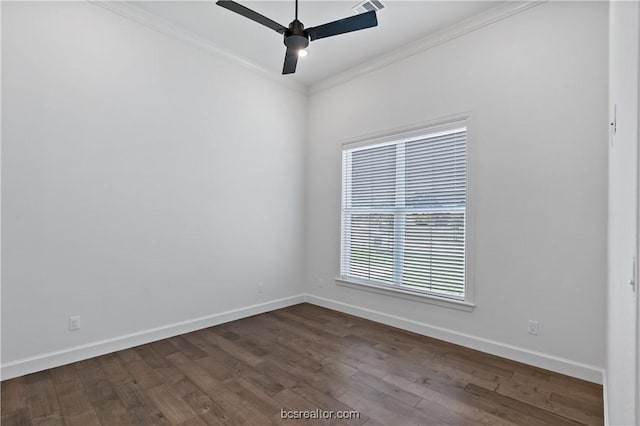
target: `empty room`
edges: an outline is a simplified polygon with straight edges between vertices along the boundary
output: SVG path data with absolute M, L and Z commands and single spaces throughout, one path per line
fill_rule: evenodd
M 640 426 L 640 315 L 638 292 L 640 73 L 640 1 L 403 1 L 399 0 L 19 1 L 1 1 L 1 289 L 0 360 L 1 426 L 256 425 L 527 425 Z

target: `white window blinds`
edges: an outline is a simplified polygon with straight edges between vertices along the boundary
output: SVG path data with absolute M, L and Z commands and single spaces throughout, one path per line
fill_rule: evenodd
M 345 147 L 343 154 L 343 188 L 341 277 L 379 285 L 396 286 L 406 290 L 464 300 L 465 292 L 465 232 L 466 196 L 466 125 L 459 122 L 444 131 L 432 132 L 426 131 L 422 137 L 354 148 Z

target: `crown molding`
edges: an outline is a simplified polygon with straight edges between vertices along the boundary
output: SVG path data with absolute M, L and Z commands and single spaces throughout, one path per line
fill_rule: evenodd
M 274 74 L 274 72 L 258 65 L 218 46 L 213 42 L 167 20 L 125 1 L 95 0 L 87 0 L 89 3 L 100 7 L 160 33 L 201 49 L 210 54 L 227 59 L 248 69 L 270 80 L 296 92 L 306 95 L 308 94 L 307 86 L 289 79 L 282 79 L 280 74 Z
M 411 43 L 399 49 L 376 57 L 319 82 L 312 84 L 308 87 L 308 94 L 312 95 L 339 85 L 351 80 L 405 59 L 437 46 L 514 15 L 546 2 L 548 0 L 536 0 L 532 1 L 510 1 L 490 9 Z
M 213 55 L 224 58 L 244 67 L 271 81 L 302 94 L 312 95 L 344 83 L 412 56 L 524 11 L 549 0 L 540 0 L 509 1 L 446 28 L 421 39 L 415 41 L 399 49 L 376 57 L 328 78 L 307 86 L 289 79 L 282 79 L 280 75 L 218 46 L 213 42 L 167 20 L 125 1 L 99 0 L 86 0 L 90 3 L 128 19 L 160 33 L 201 49 Z

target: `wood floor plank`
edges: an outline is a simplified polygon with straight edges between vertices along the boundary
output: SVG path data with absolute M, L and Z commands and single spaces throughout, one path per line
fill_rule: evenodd
M 209 395 L 211 399 L 220 405 L 226 413 L 227 417 L 231 419 L 231 422 L 239 424 L 253 424 L 257 425 L 269 423 L 269 419 L 247 401 L 241 398 L 240 396 L 229 390 L 223 390 L 213 395 Z
M 116 353 L 122 365 L 124 366 L 132 362 L 137 362 L 142 360 L 141 356 L 135 351 L 135 348 L 131 348 L 129 349 L 123 350 Z
M 64 415 L 64 419 L 66 426 L 102 426 L 94 410 L 90 408 L 90 410 L 80 413 L 73 414 L 69 415 Z
M 258 356 L 257 356 L 233 342 L 221 336 L 214 331 L 210 329 L 205 333 L 201 333 L 206 340 L 223 350 L 244 362 L 252 366 L 257 365 L 262 359 Z
M 352 410 L 352 408 L 344 404 L 337 399 L 323 392 L 312 385 L 305 382 L 301 382 L 292 387 L 292 391 L 298 395 L 310 401 L 317 406 L 324 410 L 338 412 L 347 412 Z M 338 423 L 353 425 L 360 425 L 367 421 L 368 417 L 364 416 L 363 414 L 359 414 L 358 417 L 351 418 Z
M 510 371 L 514 374 L 520 373 L 529 377 L 545 381 L 548 381 L 552 372 L 542 369 L 524 364 L 494 355 L 467 348 L 457 345 L 447 345 L 444 358 L 463 358 L 468 360 L 474 360 L 474 362 L 481 363 L 486 366 L 493 366 Z
M 588 382 L 557 373 L 549 372 L 549 383 L 557 384 L 562 385 L 566 387 L 570 387 L 574 392 L 581 393 L 594 396 L 598 398 L 602 398 L 602 386 L 598 385 L 594 383 Z
M 229 423 L 242 424 L 251 419 L 255 419 L 260 418 L 259 411 L 253 408 L 241 398 L 230 390 L 225 388 L 224 384 L 210 375 L 203 369 L 180 353 L 174 353 L 167 357 L 205 394 L 213 401 L 217 403 L 220 410 Z
M 259 343 L 264 347 L 270 349 L 260 358 L 269 357 L 272 359 L 278 359 L 284 362 L 288 363 L 292 366 L 299 366 L 314 371 L 318 370 L 323 367 L 320 362 L 325 356 L 316 352 L 313 356 L 306 351 L 302 351 L 292 342 L 281 341 L 276 337 L 264 334 L 249 334 L 246 338 L 250 338 Z
M 134 379 L 134 382 L 144 389 L 152 388 L 161 385 L 162 381 L 158 374 L 142 359 L 130 362 L 124 365 L 124 367 Z
M 587 414 L 588 416 L 595 417 L 602 420 L 603 412 L 603 405 L 599 403 L 594 403 L 587 399 L 572 395 L 567 395 L 563 393 L 552 392 L 549 395 L 549 399 L 552 403 L 569 408 L 580 410 Z
M 389 425 L 393 424 L 398 426 L 405 425 L 420 425 L 420 419 L 413 419 L 402 416 L 381 406 L 378 402 L 372 401 L 353 391 L 349 391 L 338 398 L 342 403 L 361 413 L 370 418 L 376 419 L 380 423 Z
M 65 417 L 85 413 L 93 410 L 92 405 L 86 395 L 82 385 L 75 386 L 71 385 L 60 384 L 55 386 L 61 408 L 61 412 Z
M 189 341 L 207 353 L 207 356 L 195 360 L 195 363 L 206 370 L 212 376 L 221 381 L 228 379 L 241 372 L 246 368 L 246 365 L 239 359 L 210 342 L 203 337 L 203 333 L 192 333 L 184 337 Z
M 161 412 L 150 405 L 146 406 L 138 406 L 127 409 L 127 415 L 132 425 L 157 426 L 167 426 L 171 425 Z
M 99 421 L 102 426 L 119 426 L 127 424 L 127 425 L 140 424 L 131 417 L 126 409 L 122 404 L 118 398 L 104 399 L 106 400 L 97 401 L 93 403 L 94 409 Z
M 501 377 L 485 372 L 479 371 L 471 365 L 465 363 L 453 362 L 447 358 L 439 357 L 434 357 L 422 365 L 431 368 L 443 374 L 464 385 L 471 383 L 489 390 L 494 391 L 499 385 Z
M 60 414 L 56 413 L 54 414 L 39 416 L 31 419 L 31 424 L 39 426 L 59 426 L 65 424 Z
M 27 426 L 31 425 L 31 421 L 29 417 L 29 412 L 27 408 L 24 408 L 7 412 L 5 412 L 3 406 L 3 411 L 0 417 L 0 425 L 23 426 Z
M 184 396 L 183 398 L 189 405 L 207 425 L 221 426 L 222 425 L 236 425 L 226 413 L 223 407 L 222 407 L 208 396 L 198 389 L 197 390 Z
M 149 389 L 147 393 L 156 406 L 172 424 L 182 424 L 195 417 L 197 417 L 197 413 L 185 402 L 181 399 L 177 397 L 168 389 L 166 385 L 162 385 Z
M 363 372 L 359 372 L 351 376 L 356 380 L 373 388 L 388 395 L 406 403 L 413 407 L 414 407 L 419 403 L 422 398 L 404 390 L 390 383 L 369 375 Z
M 327 356 L 322 353 L 311 349 L 303 345 L 296 344 L 296 340 L 298 336 L 278 330 L 273 330 L 270 328 L 254 327 L 253 331 L 243 336 L 243 340 L 250 340 L 261 345 L 266 348 L 272 348 L 278 351 L 286 351 L 311 362 L 320 362 Z M 273 354 L 274 352 L 270 350 L 264 355 Z
M 151 424 L 161 426 L 165 426 L 170 424 L 166 417 L 153 402 L 147 391 L 140 386 L 135 379 L 131 377 L 128 380 L 120 381 L 114 384 L 114 390 L 117 395 L 117 399 L 125 409 L 128 417 L 130 418 L 133 424 Z
M 340 375 L 348 376 L 352 376 L 358 372 L 359 370 L 330 357 L 325 357 L 321 362 L 325 370 L 328 369 Z
M 454 366 L 466 365 L 474 369 L 474 374 L 478 374 L 480 376 L 489 380 L 495 379 L 497 377 L 504 377 L 509 378 L 513 376 L 514 372 L 511 370 L 504 367 L 500 367 L 488 362 L 484 362 L 483 360 L 479 359 L 471 354 L 464 356 L 455 352 L 444 354 L 444 358 Z
M 308 313 L 302 312 L 294 307 L 293 309 L 281 310 L 281 315 L 293 322 L 303 324 L 308 328 L 337 337 L 343 337 L 350 334 L 350 329 L 344 327 L 339 324 L 332 323 L 316 319 L 313 315 L 309 315 Z
M 117 382 L 129 379 L 130 375 L 121 363 L 120 359 L 117 355 L 112 353 L 112 354 L 103 355 L 97 358 L 100 366 L 105 373 L 109 380 L 113 382 Z
M 76 426 L 108 426 L 299 425 L 349 425 L 536 426 L 603 425 L 602 386 L 563 375 L 316 306 L 301 304 L 293 306 L 2 382 L 1 421 L 3 426 L 57 425 Z M 282 410 L 341 412 L 359 412 L 359 418 L 297 420 L 282 418 Z
M 268 417 L 274 416 L 281 408 L 279 402 L 261 388 L 251 381 L 241 377 L 239 377 L 224 384 L 228 387 L 228 388 L 255 407 L 260 413 Z
M 210 375 L 218 380 L 223 381 L 231 378 L 245 370 L 246 368 L 240 361 L 226 354 L 221 355 L 213 350 L 208 357 L 199 358 L 195 363 L 205 370 Z
M 2 413 L 9 413 L 23 409 L 27 407 L 27 400 L 25 382 L 25 377 L 19 377 L 12 380 L 2 382 L 0 389 Z
M 101 379 L 96 381 L 86 382 L 83 383 L 84 393 L 89 400 L 94 404 L 109 400 L 115 400 L 119 398 L 115 390 L 115 384 L 111 382 L 106 379 Z
M 468 398 L 460 398 L 465 389 L 461 388 L 457 391 L 448 390 L 443 393 L 431 387 L 413 382 L 401 377 L 389 373 L 383 380 L 422 398 L 421 402 L 417 404 L 419 408 L 430 408 L 436 404 L 443 407 L 455 416 L 457 415 L 469 419 L 477 424 L 485 425 L 506 426 L 513 426 L 515 423 L 510 422 L 468 403 Z
M 199 388 L 205 393 L 215 393 L 222 388 L 221 382 L 217 380 L 209 374 L 197 364 L 193 362 L 180 352 L 175 353 L 167 356 L 167 359 L 171 361 L 177 368 Z
M 380 423 L 376 421 L 375 420 L 370 418 L 364 424 L 364 425 L 369 426 L 383 426 L 382 423 Z
M 251 353 L 258 357 L 261 357 L 273 351 L 275 348 L 276 350 L 281 347 L 273 341 L 278 339 L 272 336 L 268 336 L 272 338 L 267 338 L 261 334 L 256 334 L 252 333 L 244 336 L 239 336 L 233 341 L 241 347 Z
M 311 412 L 321 409 L 317 405 L 289 389 L 285 389 L 275 395 L 275 399 L 280 402 L 280 404 L 283 410 L 292 411 L 306 411 Z M 305 420 L 305 423 L 316 425 L 327 424 L 326 420 L 318 419 Z
M 194 417 L 182 423 L 180 423 L 180 426 L 207 426 L 207 424 L 204 420 L 199 417 Z
M 131 378 L 127 380 L 119 382 L 114 388 L 115 394 L 125 408 L 128 409 L 136 407 L 144 406 L 147 398 L 144 390 L 134 383 L 135 379 Z
M 303 324 L 306 329 L 319 336 L 328 337 L 343 337 L 350 334 L 350 330 L 335 326 L 333 327 L 328 327 L 327 324 L 318 323 L 311 319 L 304 316 L 298 315 L 288 310 L 279 310 L 275 314 L 284 321 L 287 321 L 296 324 Z
M 503 420 L 517 425 L 538 426 L 550 426 L 547 422 L 530 416 L 526 413 L 520 411 L 507 403 L 502 403 L 493 399 L 484 398 L 467 392 L 461 392 L 461 393 L 450 395 L 477 409 L 488 413 Z M 485 390 L 486 392 L 493 392 Z
M 78 383 L 77 380 L 79 372 L 78 371 L 78 363 L 73 363 L 54 368 L 50 370 L 51 376 L 53 381 L 55 385 L 69 383 Z
M 170 354 L 178 352 L 178 348 L 165 339 L 165 340 L 156 341 L 149 344 L 153 351 L 159 355 L 164 357 Z
M 172 364 L 163 356 L 157 354 L 152 348 L 152 346 L 147 344 L 148 345 L 143 345 L 133 348 L 137 353 L 144 361 L 148 366 L 155 370 L 157 369 L 166 368 Z
M 297 382 L 297 378 L 292 376 L 287 368 L 275 360 L 270 360 L 261 364 L 255 368 L 249 368 L 241 373 L 241 377 L 245 377 L 260 388 L 269 395 L 274 395 L 288 387 L 290 387 Z
M 329 370 L 324 369 L 318 372 L 310 372 L 304 369 L 298 367 L 291 370 L 292 375 L 309 384 L 319 391 L 328 396 L 334 398 L 336 398 L 349 390 L 340 380 L 335 380 L 330 374 L 326 374 Z M 298 385 L 298 381 L 291 384 L 292 388 Z
M 178 386 L 183 387 L 182 383 L 185 382 L 191 383 L 181 371 L 174 365 L 170 363 L 170 365 L 160 368 L 154 369 L 154 370 L 163 383 L 168 384 L 172 386 Z
M 207 355 L 207 353 L 201 349 L 189 342 L 185 337 L 181 336 L 176 336 L 167 340 L 178 349 L 178 351 L 188 358 L 191 359 L 195 359 L 203 357 Z
M 493 392 L 471 384 L 464 389 L 472 394 L 506 407 L 510 408 L 527 416 L 533 421 L 535 419 L 539 420 L 546 424 L 569 426 L 570 425 L 577 425 L 581 423 L 530 404 L 525 403 L 519 400 L 498 392 Z
M 581 400 L 584 400 L 586 404 L 598 407 L 597 406 L 602 403 L 602 389 L 599 394 L 576 386 L 572 386 L 570 382 L 560 382 L 550 381 L 548 376 L 531 375 L 518 372 L 516 372 L 512 378 L 508 379 L 502 378 L 498 379 L 498 383 L 519 383 L 532 385 L 546 390 L 551 393 L 555 393 Z
M 551 394 L 543 389 L 526 384 L 514 383 L 502 384 L 496 389 L 496 392 L 527 404 L 575 421 L 587 425 L 598 425 L 603 423 L 603 415 L 598 415 L 594 416 L 592 410 L 583 409 L 578 405 L 566 405 L 567 399 L 564 399 L 565 404 L 557 403 L 551 399 Z
M 27 386 L 27 405 L 30 419 L 32 424 L 63 425 L 64 423 L 60 414 L 61 410 L 56 391 L 49 371 L 45 371 L 25 376 L 25 383 Z

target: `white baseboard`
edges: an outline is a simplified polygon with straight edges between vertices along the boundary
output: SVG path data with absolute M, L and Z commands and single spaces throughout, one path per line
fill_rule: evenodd
M 10 362 L 0 365 L 0 378 L 4 380 L 83 360 L 209 327 L 297 304 L 306 302 L 435 338 L 513 360 L 604 385 L 605 411 L 605 423 L 607 419 L 607 399 L 606 374 L 601 368 L 537 352 L 427 324 L 369 309 L 308 294 L 302 294 L 185 321 L 75 347 Z
M 0 378 L 4 380 L 87 359 L 182 334 L 282 308 L 304 302 L 304 294 L 276 300 L 193 319 L 105 340 L 9 362 L 0 366 Z
M 603 370 L 598 367 L 514 346 L 503 343 L 482 338 L 408 319 L 341 302 L 307 294 L 304 298 L 306 302 L 370 320 L 467 347 L 491 354 L 556 372 L 600 384 L 603 384 Z

